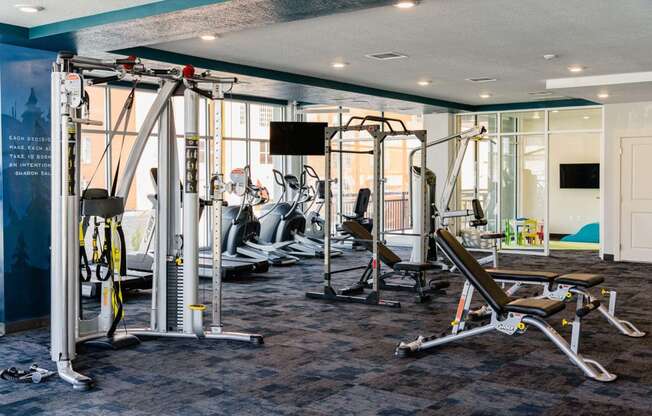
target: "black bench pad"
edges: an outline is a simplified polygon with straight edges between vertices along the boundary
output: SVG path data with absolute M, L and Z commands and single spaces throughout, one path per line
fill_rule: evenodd
M 511 270 L 513 269 L 498 269 L 488 268 L 487 271 L 494 279 L 516 281 L 520 281 L 536 283 L 552 283 L 561 275 L 558 273 L 539 271 Z
M 565 274 L 555 279 L 555 283 L 559 284 L 563 284 L 583 287 L 587 288 L 596 286 L 604 282 L 604 277 L 595 274 L 581 273 L 572 273 L 570 274 Z
M 436 269 L 438 267 L 431 263 L 406 262 L 401 261 L 394 264 L 392 267 L 395 271 L 421 272 L 423 271 Z
M 534 298 L 520 298 L 509 302 L 504 309 L 510 312 L 521 313 L 539 316 L 544 318 L 552 315 L 564 309 L 565 305 L 564 302 L 555 300 Z

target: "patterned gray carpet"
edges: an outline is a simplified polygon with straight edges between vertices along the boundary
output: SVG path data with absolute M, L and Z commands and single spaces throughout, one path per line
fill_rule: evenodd
M 399 359 L 392 355 L 398 341 L 441 332 L 449 326 L 463 282 L 458 275 L 447 274 L 452 286 L 429 304 L 415 304 L 410 293 L 386 292 L 385 297 L 402 301 L 401 310 L 305 299 L 306 290 L 319 290 L 321 279 L 321 260 L 310 260 L 289 268 L 276 268 L 264 275 L 244 277 L 226 284 L 225 320 L 230 330 L 256 331 L 265 336 L 265 346 L 258 347 L 229 342 L 164 339 L 149 340 L 133 348 L 117 351 L 87 351 L 78 358 L 75 368 L 97 380 L 97 388 L 85 393 L 75 392 L 57 377 L 41 384 L 23 385 L 0 381 L 0 414 L 11 415 L 326 415 L 354 414 L 365 415 L 650 415 L 652 410 L 652 337 L 629 339 L 618 334 L 597 315 L 586 318 L 582 348 L 585 355 L 597 359 L 620 378 L 611 385 L 588 380 L 535 329 L 518 338 L 489 334 L 448 345 L 418 357 Z M 610 287 L 618 289 L 618 314 L 649 332 L 652 315 L 652 269 L 649 265 L 605 263 L 589 252 L 555 252 L 549 258 L 507 255 L 501 257 L 504 266 L 567 272 L 580 270 L 604 274 Z M 43 329 L 0 337 L 0 367 L 27 367 L 34 362 L 53 369 L 48 352 L 49 330 Z M 148 315 L 149 295 L 145 292 L 128 297 L 127 322 L 132 325 L 142 324 Z M 349 253 L 334 262 L 339 268 L 366 262 L 366 253 Z M 341 286 L 356 281 L 355 273 L 336 276 Z M 208 303 L 210 296 L 208 282 L 203 282 L 199 300 Z M 560 325 L 560 318 L 550 323 L 568 338 L 571 330 Z M 562 313 L 570 318 L 571 309 Z

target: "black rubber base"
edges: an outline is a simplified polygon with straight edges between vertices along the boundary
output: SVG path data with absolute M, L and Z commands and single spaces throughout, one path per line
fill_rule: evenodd
M 254 335 L 256 336 L 252 336 L 251 339 L 252 344 L 257 345 L 262 345 L 264 344 L 264 340 L 263 336 L 259 335 Z
M 396 350 L 395 351 L 395 356 L 399 358 L 404 358 L 408 357 L 412 355 L 412 351 L 408 348 L 402 348 L 397 346 Z
M 112 337 L 104 337 L 91 340 L 84 342 L 84 346 L 91 348 L 103 349 L 112 350 L 116 350 L 131 347 L 140 344 L 140 340 L 136 336 L 128 334 L 119 334 Z

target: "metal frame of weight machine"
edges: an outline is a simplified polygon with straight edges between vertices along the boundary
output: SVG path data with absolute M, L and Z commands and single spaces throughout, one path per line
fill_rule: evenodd
M 313 299 L 320 299 L 392 307 L 400 307 L 400 302 L 382 299 L 381 294 L 380 274 L 381 263 L 378 257 L 379 246 L 383 237 L 380 227 L 382 204 L 381 199 L 383 179 L 382 174 L 382 145 L 388 137 L 406 139 L 410 137 L 416 137 L 421 143 L 421 169 L 425 172 L 426 162 L 427 130 L 408 130 L 402 121 L 384 117 L 369 116 L 365 117 L 351 117 L 345 126 L 327 127 L 325 131 L 325 195 L 330 195 L 331 189 L 331 153 L 352 153 L 371 154 L 373 158 L 373 220 L 374 226 L 372 230 L 373 241 L 372 264 L 372 290 L 366 297 L 338 294 L 331 281 L 333 274 L 361 269 L 358 267 L 339 270 L 332 270 L 330 253 L 332 240 L 337 240 L 331 235 L 332 227 L 331 199 L 326 197 L 324 216 L 325 220 L 324 251 L 324 279 L 322 292 L 307 292 L 306 297 Z M 336 135 L 349 131 L 366 131 L 371 137 L 373 141 L 373 151 L 357 151 L 338 149 L 333 149 L 331 145 Z M 422 241 L 419 261 L 424 262 L 427 254 L 426 249 L 429 232 L 426 226 L 428 213 L 427 204 L 424 200 L 420 233 L 415 235 Z M 427 186 L 425 179 L 420 181 L 421 192 L 425 194 Z M 388 130 L 382 129 L 380 125 L 364 125 L 369 121 L 382 123 Z M 392 121 L 401 125 L 401 130 L 393 130 Z M 351 125 L 351 121 L 360 121 L 358 125 Z
M 218 180 L 213 181 L 213 276 L 212 322 L 208 330 L 204 330 L 203 315 L 205 306 L 197 304 L 198 276 L 198 224 L 199 208 L 198 187 L 199 95 L 215 101 L 214 167 L 216 179 L 222 176 L 221 130 L 222 114 L 222 84 L 235 84 L 237 79 L 214 77 L 208 71 L 196 76 L 193 67 L 165 69 L 148 69 L 136 59 L 103 60 L 81 57 L 61 52 L 52 69 L 52 119 L 51 172 L 52 176 L 51 299 L 51 359 L 56 362 L 59 376 L 78 390 L 86 390 L 93 386 L 94 380 L 75 371 L 72 364 L 77 355 L 76 344 L 104 337 L 114 312 L 111 300 L 113 284 L 102 283 L 101 311 L 96 317 L 87 320 L 81 319 L 79 264 L 80 168 L 81 124 L 98 124 L 82 117 L 85 77 L 94 71 L 104 74 L 92 84 L 138 78 L 142 83 L 146 79 L 159 85 L 159 91 L 139 131 L 119 182 L 116 195 L 126 199 L 147 141 L 157 122 L 159 129 L 159 192 L 156 209 L 157 217 L 156 231 L 157 245 L 155 256 L 150 327 L 143 329 L 130 329 L 108 340 L 108 345 L 119 346 L 119 337 L 147 336 L 221 339 L 263 344 L 262 335 L 227 332 L 223 330 L 222 313 L 221 221 L 223 193 Z M 176 143 L 171 98 L 182 91 L 184 96 L 185 140 L 185 156 L 183 202 L 183 234 L 178 216 L 181 212 L 177 170 Z M 183 235 L 182 257 L 179 246 L 179 238 Z

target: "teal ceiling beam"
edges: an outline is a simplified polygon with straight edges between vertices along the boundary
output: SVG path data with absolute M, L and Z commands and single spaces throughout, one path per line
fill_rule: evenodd
M 62 21 L 33 27 L 29 29 L 29 39 L 35 39 L 78 31 L 86 28 L 125 21 L 129 20 L 140 19 L 148 17 L 192 8 L 228 2 L 230 0 L 164 0 L 127 8 Z
M 296 84 L 342 91 L 416 103 L 449 109 L 453 111 L 473 111 L 474 107 L 470 105 L 444 100 L 387 90 L 309 76 L 222 61 L 182 54 L 146 47 L 131 48 L 112 51 L 110 52 L 124 55 L 133 55 L 141 58 L 180 65 L 190 64 L 200 68 L 231 73 Z
M 493 104 L 479 105 L 475 106 L 473 112 L 505 111 L 520 110 L 539 109 L 565 107 L 573 107 L 586 106 L 601 105 L 598 103 L 583 99 L 562 99 L 558 100 L 553 100 L 530 102 L 507 103 L 501 104 Z

